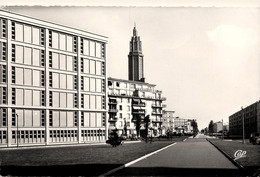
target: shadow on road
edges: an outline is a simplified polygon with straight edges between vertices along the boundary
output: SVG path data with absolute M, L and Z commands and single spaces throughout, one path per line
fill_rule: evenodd
M 14 176 L 97 176 L 106 173 L 106 172 L 118 167 L 122 165 L 123 164 L 81 164 L 83 165 L 79 165 L 51 166 L 1 166 L 0 169 L 0 175 L 5 176 L 9 175 Z
M 115 176 L 126 176 L 124 175 L 131 176 L 248 176 L 245 171 L 234 169 L 220 169 L 200 168 L 169 168 L 165 167 L 141 168 L 134 168 L 128 167 L 130 168 L 125 168 L 110 175 Z

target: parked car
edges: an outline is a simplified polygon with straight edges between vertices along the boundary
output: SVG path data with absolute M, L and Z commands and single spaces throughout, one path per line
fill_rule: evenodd
M 260 133 L 258 133 L 254 132 L 256 133 L 251 133 L 250 135 L 249 142 L 253 144 L 260 144 Z

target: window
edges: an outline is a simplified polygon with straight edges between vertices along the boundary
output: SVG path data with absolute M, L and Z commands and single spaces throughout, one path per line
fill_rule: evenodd
M 7 104 L 7 88 L 5 87 L 0 87 L 0 96 L 1 100 L 0 98 L 0 104 Z
M 119 110 L 122 110 L 122 105 L 119 105 Z
M 101 71 L 101 62 L 97 61 L 96 62 L 96 75 L 101 75 L 102 74 Z
M 67 94 L 62 92 L 60 92 L 60 107 L 62 108 L 66 108 L 67 105 L 67 101 L 66 103 L 67 99 L 66 98 Z
M 96 81 L 95 83 L 96 79 L 94 78 L 90 78 L 90 90 L 91 92 L 95 92 L 96 90 Z
M 23 100 L 24 96 L 23 93 L 24 95 L 24 90 L 22 89 L 17 89 L 19 88 L 15 89 L 15 99 L 16 105 L 20 106 L 24 105 L 24 98 Z
M 24 120 L 25 118 L 24 122 L 24 126 L 27 127 L 32 127 L 32 110 L 24 110 L 24 115 L 25 113 Z
M 60 34 L 59 38 L 60 48 L 62 50 L 66 50 L 66 36 L 64 34 Z
M 5 62 L 6 58 L 6 54 L 7 50 L 6 51 L 7 47 L 6 49 L 6 43 L 4 42 L 0 42 L 0 46 L 2 50 L 2 53 L 0 55 L 0 60 L 4 60 Z M 13 50 L 13 49 L 12 48 L 12 50 Z
M 84 107 L 85 109 L 89 109 L 89 104 L 90 106 L 89 100 L 90 102 L 90 96 L 88 95 L 84 95 Z
M 32 90 L 24 90 L 24 105 L 27 106 L 32 106 Z
M 73 71 L 73 57 L 71 56 L 67 56 L 67 70 L 69 71 Z
M 83 53 L 85 55 L 89 55 L 89 41 L 84 39 L 83 46 L 83 50 L 84 48 Z
M 33 70 L 33 86 L 38 86 L 39 88 L 40 84 L 40 71 L 36 70 Z
M 96 79 L 96 92 L 102 92 L 102 80 L 100 79 Z
M 40 66 L 40 50 L 36 49 L 33 49 L 33 61 L 32 62 L 34 63 L 31 63 L 35 66 Z
M 41 112 L 38 110 L 34 110 L 33 113 L 33 118 L 32 116 L 33 122 L 33 127 L 40 127 L 41 125 Z
M 7 31 L 6 24 L 6 20 L 4 19 L 0 19 L 1 21 L 0 20 L 1 24 L 2 29 L 1 27 L 2 31 L 0 31 L 1 36 L 0 37 L 6 38 L 6 29 Z
M 60 106 L 60 102 L 59 104 L 60 101 L 59 94 L 58 92 L 53 92 L 53 106 L 55 107 L 59 107 Z
M 96 70 L 95 61 L 94 60 L 90 60 L 90 74 L 95 74 L 96 73 L 95 68 Z
M 90 87 L 90 82 L 88 77 L 84 77 L 84 91 L 89 91 Z
M 96 105 L 97 107 L 95 108 L 99 110 L 102 109 L 102 96 L 96 96 Z
M 67 116 L 65 111 L 60 111 L 60 127 L 66 127 L 67 125 Z M 63 133 L 60 134 L 63 135 Z
M 96 57 L 101 58 L 101 44 L 100 43 L 96 43 Z
M 62 89 L 66 89 L 66 74 L 60 74 L 60 88 Z
M 26 64 L 31 65 L 32 61 L 32 51 L 31 53 L 32 49 L 31 48 L 25 47 L 24 50 L 24 64 Z
M 90 127 L 95 127 L 96 125 L 96 114 L 94 113 L 90 113 Z
M 72 90 L 73 88 L 73 75 L 67 75 L 67 89 L 68 89 Z
M 95 42 L 94 41 L 90 41 L 89 45 L 90 47 L 90 56 L 93 56 L 94 58 L 95 54 Z
M 23 25 L 18 23 L 15 23 L 15 40 L 19 41 L 23 41 L 23 33 L 24 35 L 23 30 Z
M 96 107 L 96 100 L 94 95 L 90 95 L 90 109 L 95 109 Z
M 72 36 L 67 36 L 67 51 L 72 52 L 72 44 L 73 46 L 72 41 Z
M 102 125 L 102 114 L 100 113 L 96 113 L 96 125 L 97 127 L 101 127 Z
M 38 91 L 34 90 L 33 93 L 33 106 L 40 106 L 40 102 L 41 98 L 40 91 Z
M 52 53 L 52 68 L 57 69 L 59 69 L 59 55 L 56 53 Z
M 32 27 L 34 28 L 32 28 L 33 38 L 33 44 L 39 45 L 39 37 L 40 33 L 39 35 L 40 31 L 39 28 Z
M 72 93 L 68 93 L 67 96 L 67 107 L 69 108 L 73 108 L 73 94 Z
M 53 88 L 59 88 L 59 82 L 60 84 L 59 75 L 58 73 L 53 73 L 52 76 L 53 84 Z
M 26 85 L 31 86 L 32 84 L 32 70 L 30 69 L 24 69 L 24 78 L 27 78 L 25 79 L 24 80 L 24 85 Z
M 32 34 L 31 27 L 26 25 L 24 25 L 24 42 L 31 43 L 32 41 Z
M 89 60 L 88 59 L 84 59 L 84 73 L 89 73 Z
M 119 116 L 119 118 L 122 118 L 122 113 L 120 113 Z
M 17 63 L 21 63 L 22 65 L 23 61 L 24 54 L 23 47 L 22 46 L 16 45 L 15 48 L 15 62 Z
M 61 54 L 60 55 L 60 69 L 62 70 L 66 70 L 66 64 L 67 66 L 66 61 L 66 56 Z
M 53 111 L 53 127 L 59 127 L 59 122 L 60 124 L 59 117 L 60 119 L 59 112 L 59 111 Z
M 78 116 L 77 112 L 74 112 L 74 126 L 77 126 L 78 124 L 77 116 Z
M 52 48 L 59 49 L 59 38 L 58 33 L 54 32 L 52 32 Z

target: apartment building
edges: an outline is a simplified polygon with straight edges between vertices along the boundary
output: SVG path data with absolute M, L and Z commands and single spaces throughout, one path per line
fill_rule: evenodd
M 242 138 L 243 128 L 243 121 L 244 119 L 244 124 L 245 136 L 248 137 L 249 137 L 250 133 L 256 132 L 260 132 L 260 101 L 258 101 L 238 111 L 230 116 L 229 117 L 229 131 L 230 135 L 234 135 L 241 136 Z
M 174 128 L 176 133 L 183 133 L 192 134 L 193 132 L 192 121 L 196 121 L 196 119 L 187 119 L 176 117 L 174 119 Z
M 223 131 L 223 122 L 219 121 L 214 123 L 213 124 L 213 133 L 218 133 L 222 131 Z
M 106 49 L 107 37 L 64 26 L 22 15 L 2 10 L 0 10 L 0 106 L 0 147 L 5 147 L 33 145 L 45 145 L 71 143 L 86 143 L 96 141 L 105 141 L 107 133 L 106 130 L 106 101 L 107 97 L 106 84 L 107 80 L 106 75 Z
M 125 123 L 127 126 L 127 133 L 128 135 L 132 134 L 136 134 L 135 123 L 139 115 L 143 121 L 145 116 L 149 115 L 150 117 L 151 123 L 150 127 L 155 129 L 154 130 L 155 135 L 161 133 L 162 115 L 163 114 L 162 109 L 165 106 L 161 103 L 167 99 L 162 96 L 162 92 L 158 90 L 155 90 L 155 85 L 147 83 L 141 82 L 118 79 L 109 77 L 108 80 L 108 95 L 109 99 L 108 104 L 108 115 L 109 129 L 111 130 L 116 128 L 119 130 L 119 134 L 125 134 L 124 129 Z M 141 131 L 145 129 L 143 123 L 141 126 Z
M 174 117 L 175 119 L 174 115 L 175 111 L 169 111 L 163 110 L 162 123 L 162 135 L 166 135 L 166 132 L 169 131 L 173 132 L 175 131 L 174 126 L 175 128 L 174 123 Z

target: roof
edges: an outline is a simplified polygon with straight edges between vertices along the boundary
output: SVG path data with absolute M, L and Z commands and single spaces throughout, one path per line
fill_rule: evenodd
M 146 85 L 151 86 L 155 86 L 153 87 L 157 86 L 155 84 L 151 84 L 139 81 L 135 81 L 127 80 L 116 78 L 108 77 L 108 81 L 115 81 L 124 82 L 136 84 Z
M 105 42 L 107 42 L 108 37 L 93 33 L 78 29 L 62 25 L 51 22 L 46 21 L 32 17 L 16 13 L 2 9 L 0 9 L 0 17 L 10 19 L 16 21 L 20 20 L 22 22 L 32 24 L 40 27 L 47 28 L 51 28 L 49 29 L 60 31 L 66 33 L 73 34 L 79 36 L 85 37 L 90 39 L 97 40 Z

